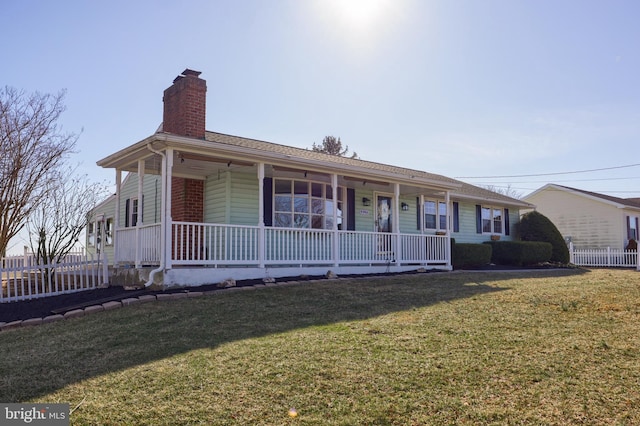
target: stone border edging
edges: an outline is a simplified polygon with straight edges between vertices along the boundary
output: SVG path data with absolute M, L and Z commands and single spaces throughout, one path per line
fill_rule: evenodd
M 254 290 L 260 288 L 281 287 L 303 285 L 320 282 L 331 281 L 385 278 L 389 276 L 365 276 L 361 277 L 350 277 L 344 278 L 338 277 L 299 281 L 267 282 L 260 284 L 222 288 L 212 291 L 188 291 L 172 293 L 159 293 L 151 295 L 143 295 L 133 298 L 125 298 L 119 301 L 114 301 L 106 302 L 100 305 L 93 305 L 80 309 L 76 309 L 68 311 L 63 314 L 57 314 L 51 315 L 41 318 L 32 318 L 24 320 L 18 320 L 10 322 L 0 322 L 0 331 L 32 326 L 59 321 L 65 319 L 81 317 L 89 314 L 116 309 L 125 306 L 141 303 L 146 303 L 154 301 L 181 299 L 215 295 L 221 293 L 229 293 L 235 291 L 241 291 Z M 445 273 L 462 272 L 531 272 L 547 271 L 551 269 L 507 270 L 486 270 L 488 271 L 468 270 L 448 271 Z M 427 273 L 436 273 L 441 271 L 431 271 Z
M 320 280 L 297 281 L 271 282 L 263 284 L 257 284 L 249 286 L 242 286 L 223 288 L 213 291 L 188 291 L 172 293 L 162 293 L 143 295 L 133 298 L 124 298 L 119 301 L 112 301 L 103 303 L 99 305 L 91 305 L 81 309 L 75 309 L 68 311 L 63 314 L 55 314 L 40 318 L 33 318 L 8 322 L 0 322 L 0 331 L 32 326 L 54 322 L 72 318 L 76 318 L 99 312 L 117 309 L 125 306 L 156 301 L 181 299 L 215 295 L 222 293 L 229 293 L 235 291 L 241 291 L 254 290 L 259 288 L 280 287 L 284 287 L 326 281 L 328 279 L 318 279 Z M 335 278 L 331 280 L 345 280 L 354 278 Z

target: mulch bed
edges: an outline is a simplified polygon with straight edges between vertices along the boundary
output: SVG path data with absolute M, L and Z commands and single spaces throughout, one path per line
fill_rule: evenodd
M 0 304 L 0 322 L 9 322 L 34 318 L 43 318 L 50 315 L 61 314 L 76 309 L 82 309 L 88 306 L 97 305 L 111 301 L 119 301 L 127 298 L 138 297 L 145 294 L 152 295 L 161 293 L 165 294 L 190 291 L 207 292 L 223 290 L 215 284 L 193 287 L 184 287 L 163 291 L 142 289 L 138 290 L 126 290 L 121 286 L 115 286 L 84 291 L 23 301 L 3 303 Z M 236 282 L 236 287 L 249 286 L 263 283 L 262 279 L 256 280 L 245 280 Z M 304 277 L 293 277 L 288 279 L 278 278 L 278 282 L 294 280 L 298 281 L 325 278 L 304 276 Z

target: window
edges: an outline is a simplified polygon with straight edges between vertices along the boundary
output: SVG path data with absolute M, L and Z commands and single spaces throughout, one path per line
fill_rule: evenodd
M 274 185 L 273 225 L 277 227 L 309 228 L 318 229 L 333 229 L 333 216 L 336 203 L 333 199 L 332 186 L 324 183 L 285 179 L 274 179 Z M 342 229 L 343 196 L 343 188 L 338 188 L 337 212 L 337 229 Z
M 96 222 L 96 244 L 99 249 L 102 245 L 102 228 L 103 222 L 99 220 L 99 221 Z
M 131 217 L 130 222 L 131 226 L 136 226 L 138 222 L 138 200 L 139 199 L 136 198 L 132 199 L 132 204 L 131 213 L 130 211 Z
M 131 198 L 126 200 L 125 207 L 125 227 L 133 227 L 137 225 L 139 209 L 139 204 L 137 198 Z
M 502 214 L 502 209 L 495 209 L 494 207 L 493 212 L 493 231 L 491 232 L 498 233 L 502 234 L 502 221 L 503 223 Z
M 507 211 L 500 208 L 482 206 L 478 206 L 480 211 L 481 218 L 479 224 L 479 232 L 484 233 L 503 234 L 506 226 L 505 217 Z
M 482 232 L 485 233 L 491 233 L 492 231 L 491 220 L 491 215 L 492 209 L 487 207 L 482 207 Z
M 88 224 L 87 237 L 87 242 L 88 246 L 95 246 L 95 237 L 96 239 L 95 230 L 95 222 L 89 222 Z
M 107 218 L 105 224 L 104 235 L 105 241 L 105 245 L 110 246 L 108 245 L 113 245 L 113 229 L 114 219 L 112 218 Z
M 627 217 L 628 227 L 628 239 L 638 240 L 638 217 L 633 217 L 629 216 Z
M 446 203 L 432 200 L 427 200 L 424 204 L 424 216 L 425 214 L 424 225 L 425 229 L 430 229 L 447 230 L 447 208 Z

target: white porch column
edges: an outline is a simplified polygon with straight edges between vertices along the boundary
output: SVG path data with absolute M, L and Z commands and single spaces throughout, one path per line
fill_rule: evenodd
M 418 206 L 417 206 L 419 218 L 420 232 L 423 236 L 425 233 L 425 223 L 424 208 L 425 198 L 424 200 L 424 195 L 420 195 L 419 198 Z
M 338 214 L 337 216 L 338 208 L 338 174 L 332 174 L 331 177 L 332 192 L 333 202 L 333 223 L 332 227 L 333 235 L 333 247 L 332 251 L 333 261 L 334 267 L 338 267 L 340 258 L 340 246 L 338 230 Z
M 266 241 L 265 237 L 264 204 L 264 198 L 265 196 L 264 191 L 265 163 L 258 163 L 259 198 L 258 200 L 259 206 L 258 205 L 259 215 L 258 222 L 259 230 L 258 253 L 259 267 L 264 269 L 265 263 L 265 247 Z
M 165 211 L 165 223 L 162 224 L 164 230 L 162 231 L 165 237 L 164 245 L 162 246 L 162 250 L 164 250 L 165 262 L 165 270 L 172 269 L 172 221 L 171 211 L 172 199 L 171 195 L 172 187 L 172 179 L 173 157 L 173 148 L 167 148 L 166 152 L 165 167 L 163 171 L 163 186 L 165 189 L 165 198 L 166 202 L 163 207 Z
M 452 218 L 452 204 L 450 200 L 450 192 L 446 190 L 445 195 L 445 200 L 447 212 L 447 218 L 446 220 L 447 224 L 446 235 L 446 239 L 445 243 L 446 245 L 445 249 L 447 260 L 446 267 L 452 267 L 452 262 L 451 255 L 452 257 L 451 246 Z
M 121 169 L 116 169 L 116 176 L 115 180 L 116 185 L 115 200 L 114 225 L 113 233 L 112 238 L 113 238 L 114 254 L 114 266 L 117 267 L 119 262 L 118 243 L 118 230 L 121 226 L 120 221 L 120 199 L 121 195 L 122 173 Z
M 394 187 L 394 210 L 395 214 L 392 215 L 393 221 L 393 233 L 395 234 L 396 242 L 396 265 L 400 265 L 401 261 L 403 257 L 400 236 L 400 222 L 399 218 L 400 212 L 400 203 L 399 199 L 400 195 L 400 184 L 395 182 Z
M 135 262 L 135 267 L 137 268 L 141 267 L 142 247 L 141 235 L 140 228 L 143 224 L 143 217 L 142 217 L 144 209 L 143 204 L 143 195 L 144 173 L 144 160 L 138 160 L 138 191 L 137 195 L 138 201 L 138 208 L 136 224 L 131 224 L 136 227 L 135 236 L 136 234 Z

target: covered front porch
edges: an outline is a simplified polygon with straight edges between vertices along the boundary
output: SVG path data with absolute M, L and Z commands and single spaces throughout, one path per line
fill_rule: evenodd
M 164 266 L 163 285 L 198 285 L 215 283 L 228 278 L 244 279 L 306 275 L 322 275 L 330 271 L 337 274 L 356 274 L 409 271 L 424 268 L 451 269 L 449 236 L 331 230 L 298 229 L 204 223 L 172 222 L 166 262 Z M 162 223 L 117 230 L 116 237 L 117 262 L 122 266 L 132 264 L 140 267 L 161 265 L 162 247 L 158 244 L 162 231 Z
M 116 168 L 115 226 L 113 237 L 115 270 L 136 268 L 143 275 L 148 285 L 185 286 L 212 284 L 228 279 L 246 279 L 325 275 L 329 272 L 340 275 L 398 272 L 421 269 L 451 269 L 450 238 L 450 191 L 460 185 L 442 177 L 380 164 L 348 159 L 296 149 L 291 156 L 291 148 L 229 136 L 209 133 L 205 141 L 158 133 L 115 157 L 103 160 L 104 165 Z M 438 199 L 441 220 L 437 231 L 425 229 L 424 201 Z M 135 184 L 126 189 L 122 185 L 122 172 L 134 172 Z

